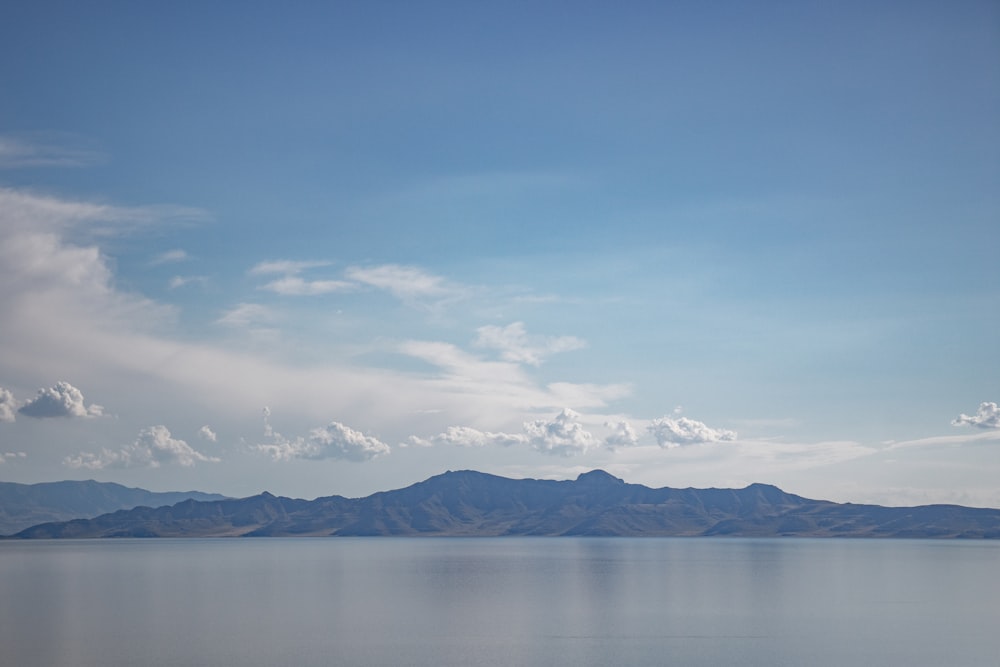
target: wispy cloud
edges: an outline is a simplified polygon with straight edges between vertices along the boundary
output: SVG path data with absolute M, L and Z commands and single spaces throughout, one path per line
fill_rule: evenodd
M 240 303 L 224 312 L 216 321 L 217 324 L 239 328 L 244 328 L 273 322 L 276 318 L 275 313 L 266 306 L 254 303 Z
M 250 269 L 249 274 L 258 276 L 269 275 L 280 275 L 281 277 L 262 285 L 260 289 L 288 296 L 313 296 L 356 289 L 359 285 L 348 281 L 328 279 L 306 280 L 300 274 L 314 268 L 328 266 L 331 262 L 321 261 L 306 261 L 276 260 L 259 263 Z
M 427 272 L 417 267 L 388 264 L 371 267 L 350 267 L 345 274 L 347 278 L 361 284 L 386 291 L 402 301 L 411 304 L 434 302 L 439 303 L 462 298 L 468 293 L 465 288 L 448 283 L 444 278 Z
M 37 235 L 74 229 L 77 233 L 86 232 L 97 237 L 105 237 L 113 234 L 132 231 L 137 228 L 168 224 L 203 222 L 211 218 L 203 209 L 173 205 L 157 205 L 129 207 L 101 203 L 59 198 L 22 189 L 0 187 L 0 231 L 7 237 L 23 234 Z
M 484 326 L 477 329 L 477 337 L 474 344 L 478 347 L 498 350 L 502 358 L 509 361 L 537 366 L 541 364 L 546 357 L 558 353 L 586 348 L 586 342 L 574 336 L 550 336 L 528 335 L 523 322 L 515 322 L 503 327 L 492 325 Z
M 893 441 L 886 443 L 888 450 L 917 447 L 952 447 L 959 446 L 969 443 L 977 443 L 991 441 L 1000 441 L 1000 429 L 988 428 L 981 432 L 969 434 L 938 436 L 933 436 L 901 441 Z
M 0 169 L 14 169 L 56 167 L 86 167 L 106 162 L 105 154 L 80 137 L 66 133 L 34 132 L 17 135 L 0 135 Z
M 289 275 L 263 285 L 260 289 L 283 295 L 296 296 L 309 296 L 348 291 L 357 288 L 355 284 L 346 281 L 332 280 L 305 280 L 295 275 Z
M 150 260 L 150 265 L 154 266 L 171 263 L 175 263 L 187 261 L 190 259 L 190 255 L 183 249 L 173 249 L 159 254 Z
M 200 275 L 185 276 L 181 276 L 173 276 L 168 282 L 168 287 L 171 289 L 176 289 L 190 285 L 203 284 L 208 281 L 208 277 Z
M 272 260 L 258 263 L 249 270 L 249 275 L 272 275 L 279 274 L 296 275 L 308 269 L 328 266 L 331 262 L 319 260 Z

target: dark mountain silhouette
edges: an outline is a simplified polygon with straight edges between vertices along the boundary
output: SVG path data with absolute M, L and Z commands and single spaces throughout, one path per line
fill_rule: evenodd
M 0 482 L 0 534 L 9 534 L 43 522 L 65 521 L 77 518 L 90 518 L 121 509 L 128 509 L 140 506 L 157 506 L 172 505 L 184 500 L 191 499 L 207 501 L 224 499 L 222 495 L 198 492 L 152 492 L 137 488 L 129 488 L 115 483 L 103 483 L 90 480 L 86 481 L 67 481 L 33 484 Z
M 268 493 L 243 499 L 206 502 L 188 500 L 169 507 L 126 509 L 92 519 L 39 525 L 17 533 L 18 538 L 165 537 L 198 536 L 496 536 L 519 535 L 556 536 L 746 536 L 1000 538 L 1000 510 L 943 505 L 902 508 L 837 503 L 803 498 L 760 483 L 741 489 L 656 489 L 628 483 L 597 469 L 571 481 L 517 480 L 471 471 L 447 472 L 411 486 L 358 499 L 331 496 L 310 501 L 276 497 Z

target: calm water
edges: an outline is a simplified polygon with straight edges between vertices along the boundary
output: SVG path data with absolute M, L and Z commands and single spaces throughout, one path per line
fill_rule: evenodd
M 423 539 L 363 538 L 359 539 L 160 540 L 0 542 L 0 664 L 23 667 L 236 665 L 242 667 L 285 665 L 812 665 L 1000 666 L 1000 542 L 749 539 L 617 539 L 581 538 Z

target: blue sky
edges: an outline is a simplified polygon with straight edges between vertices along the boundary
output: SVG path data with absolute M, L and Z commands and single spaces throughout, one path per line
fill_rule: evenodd
M 566 478 L 595 467 L 652 486 L 736 486 L 766 481 L 803 495 L 894 504 L 945 502 L 1000 506 L 1000 348 L 1000 10 L 995 3 L 631 3 L 624 8 L 605 3 L 36 3 L 7 7 L 0 30 L 0 480 L 29 482 L 89 477 L 159 490 L 196 488 L 232 494 L 359 495 L 410 483 L 447 469 L 472 468 L 505 475 Z

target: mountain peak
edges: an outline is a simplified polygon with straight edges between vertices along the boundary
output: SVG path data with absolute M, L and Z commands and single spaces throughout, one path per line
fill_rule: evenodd
M 595 469 L 585 473 L 582 473 L 577 477 L 576 482 L 582 482 L 590 484 L 598 483 L 601 484 L 608 484 L 623 485 L 625 481 L 612 475 L 601 469 Z

